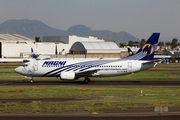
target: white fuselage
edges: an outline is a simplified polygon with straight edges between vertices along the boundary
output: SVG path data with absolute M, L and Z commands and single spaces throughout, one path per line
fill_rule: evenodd
M 37 61 L 31 61 L 33 62 L 24 63 L 24 65 L 16 68 L 15 71 L 16 72 L 22 75 L 30 77 L 58 77 L 63 73 L 65 73 L 65 75 L 71 75 L 72 73 L 76 76 L 81 77 L 100 76 L 98 77 L 105 76 L 115 76 L 127 74 L 137 72 L 139 71 L 148 69 L 154 66 L 155 63 L 147 64 L 143 64 L 149 61 L 128 60 L 120 61 L 122 60 L 39 60 Z

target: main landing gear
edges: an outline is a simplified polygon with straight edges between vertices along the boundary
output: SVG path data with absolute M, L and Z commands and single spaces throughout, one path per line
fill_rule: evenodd
M 85 76 L 84 82 L 86 83 L 90 82 L 90 78 L 86 77 Z
M 33 83 L 34 82 L 33 77 L 30 77 L 30 82 Z
M 35 81 L 32 79 L 29 81 L 32 83 Z

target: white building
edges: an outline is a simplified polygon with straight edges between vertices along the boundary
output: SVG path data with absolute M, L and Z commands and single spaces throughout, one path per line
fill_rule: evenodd
M 0 58 L 20 57 L 25 57 L 23 56 L 30 57 L 31 52 L 31 48 L 33 48 L 34 52 L 39 54 L 46 55 L 47 55 L 66 54 L 70 52 L 70 49 L 72 45 L 76 42 L 82 41 L 83 42 L 104 42 L 104 40 L 100 39 L 99 39 L 96 37 L 91 37 L 93 36 L 87 37 L 79 37 L 74 35 L 70 36 L 44 36 L 42 42 L 36 42 L 32 39 L 20 35 L 14 34 L 0 34 Z
M 33 44 L 34 40 L 17 34 L 0 34 L 0 58 L 9 57 L 19 57 L 20 55 L 20 51 L 25 51 L 25 50 L 29 44 Z M 30 49 L 29 50 L 30 52 Z
M 70 52 L 69 51 L 71 47 L 74 43 L 79 41 L 84 42 L 104 42 L 104 40 L 103 39 L 99 39 L 96 37 L 91 36 L 87 37 L 79 37 L 75 35 L 71 35 L 73 36 L 44 36 L 42 42 L 51 42 L 56 43 L 57 47 L 57 52 L 61 54 L 65 54 Z

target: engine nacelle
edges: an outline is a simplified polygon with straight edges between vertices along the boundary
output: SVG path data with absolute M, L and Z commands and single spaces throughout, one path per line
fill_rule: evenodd
M 75 78 L 75 73 L 73 72 L 61 72 L 60 77 L 60 79 L 69 80 L 74 80 Z

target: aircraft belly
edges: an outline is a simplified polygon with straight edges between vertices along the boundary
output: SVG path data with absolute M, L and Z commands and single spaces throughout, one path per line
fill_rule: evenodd
M 39 69 L 38 71 L 35 71 L 34 75 L 33 75 L 34 77 L 42 77 L 42 75 L 46 74 L 47 73 L 54 70 L 54 69 L 46 69 L 45 67 L 44 69 Z M 52 73 L 44 76 L 44 77 L 49 77 L 50 76 L 50 77 L 54 77 L 54 76 L 50 76 Z M 53 72 L 54 73 L 54 72 Z
M 99 71 L 96 73 L 92 75 L 94 76 L 115 76 L 120 75 L 120 71 L 119 73 L 117 70 L 103 70 Z
M 155 63 L 151 63 L 149 64 L 145 64 L 141 66 L 140 70 L 146 70 L 153 67 Z
M 35 77 L 39 77 L 42 76 L 43 72 L 41 71 L 35 71 L 33 76 Z

